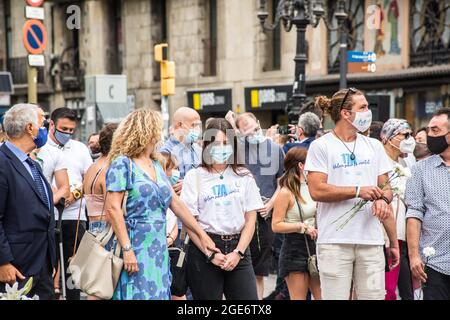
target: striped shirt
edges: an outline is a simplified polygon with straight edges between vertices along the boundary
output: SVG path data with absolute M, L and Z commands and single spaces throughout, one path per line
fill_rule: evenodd
M 438 272 L 446 275 L 450 275 L 450 169 L 439 155 L 435 155 L 418 162 L 412 169 L 412 176 L 407 183 L 405 195 L 405 200 L 408 208 L 406 217 L 419 219 L 422 223 L 420 238 L 420 253 L 424 263 L 426 260 L 422 252 L 425 247 L 433 247 L 437 253 L 434 256 L 430 257 L 427 264 L 433 269 Z

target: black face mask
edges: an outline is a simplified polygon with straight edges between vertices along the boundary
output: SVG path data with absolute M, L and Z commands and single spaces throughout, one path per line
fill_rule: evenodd
M 413 153 L 416 158 L 416 159 L 420 159 L 424 158 L 429 155 L 431 155 L 431 153 L 429 149 L 428 148 L 426 143 L 416 143 L 416 145 L 415 149 Z
M 428 135 L 427 136 L 427 145 L 429 150 L 434 154 L 440 154 L 444 152 L 449 146 L 448 141 L 447 143 L 446 137 L 449 132 L 447 132 L 447 133 L 441 136 L 436 137 L 432 137 Z

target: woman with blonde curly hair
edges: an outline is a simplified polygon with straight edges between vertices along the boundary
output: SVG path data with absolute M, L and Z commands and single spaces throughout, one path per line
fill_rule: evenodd
M 182 221 L 187 228 L 192 240 L 201 248 L 205 255 L 209 255 L 216 250 L 214 243 L 200 227 L 187 208 L 174 192 L 161 164 L 162 156 L 158 154 L 156 146 L 161 139 L 162 121 L 160 113 L 144 107 L 131 113 L 121 122 L 114 135 L 109 156 L 110 165 L 106 177 L 106 213 L 123 252 L 124 267 L 113 297 L 117 300 L 170 300 L 171 277 L 166 237 L 166 212 L 169 207 Z M 126 214 L 122 208 L 125 192 L 129 192 L 126 201 Z

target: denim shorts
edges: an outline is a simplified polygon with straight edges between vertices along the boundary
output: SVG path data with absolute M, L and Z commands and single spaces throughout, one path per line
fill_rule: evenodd
M 299 233 L 287 233 L 285 237 L 281 247 L 279 259 L 279 276 L 283 278 L 287 277 L 290 273 L 297 272 L 302 272 L 300 273 L 308 272 L 308 260 L 309 256 L 304 235 Z M 316 246 L 313 240 L 308 236 L 306 236 L 308 243 L 311 255 L 314 255 L 316 252 Z
M 90 222 L 89 223 L 89 231 L 94 234 L 98 234 L 105 230 L 105 229 L 107 225 L 106 221 L 92 221 Z

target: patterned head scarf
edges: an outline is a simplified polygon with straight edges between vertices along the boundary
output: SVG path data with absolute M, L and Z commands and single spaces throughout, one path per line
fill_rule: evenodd
M 380 134 L 380 138 L 382 139 L 383 144 L 395 137 L 396 135 L 407 132 L 412 132 L 411 128 L 405 119 L 389 119 L 383 126 Z

